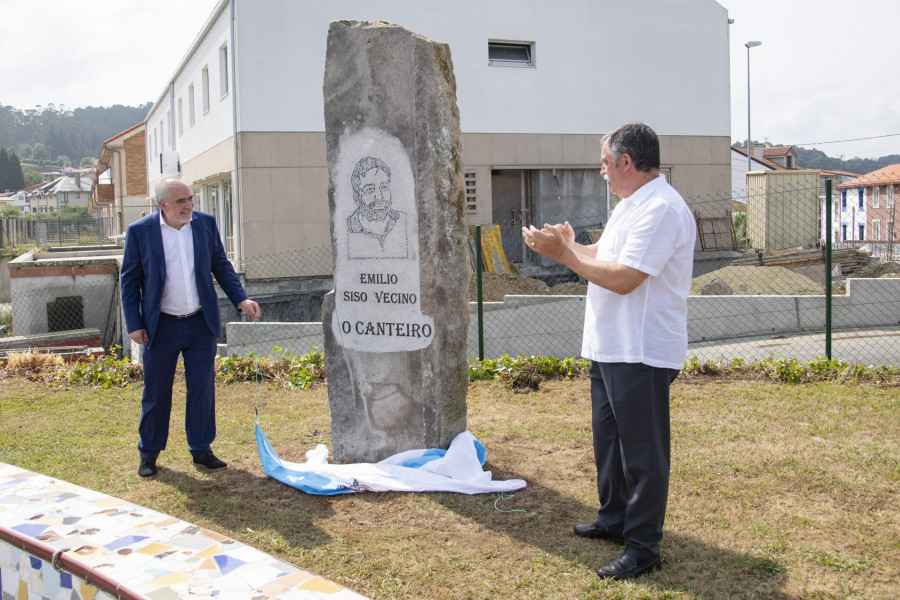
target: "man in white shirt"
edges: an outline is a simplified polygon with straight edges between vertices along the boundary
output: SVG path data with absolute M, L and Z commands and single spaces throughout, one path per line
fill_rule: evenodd
M 660 159 L 659 142 L 654 131 L 642 123 L 628 123 L 605 135 L 601 151 L 602 171 L 612 193 L 621 197 L 598 243 L 588 246 L 577 243 L 570 223 L 523 228 L 524 241 L 538 254 L 557 260 L 589 281 L 582 354 L 591 361 L 592 426 L 600 505 L 596 521 L 574 526 L 578 536 L 625 542 L 624 554 L 597 570 L 600 578 L 627 579 L 662 567 L 659 550 L 667 499 L 670 464 L 669 386 L 683 367 L 687 348 L 687 299 L 690 289 L 696 226 L 689 207 L 659 172 Z
M 174 374 L 179 355 L 183 356 L 186 385 L 186 408 L 185 427 L 189 449 L 195 464 L 211 470 L 224 468 L 227 464 L 215 456 L 210 446 L 215 436 L 214 362 L 220 327 L 219 303 L 213 283 L 213 276 L 235 306 L 256 321 L 260 313 L 258 304 L 248 298 L 224 250 L 214 217 L 194 210 L 191 189 L 176 176 L 164 176 L 156 187 L 156 196 L 160 210 L 133 223 L 127 230 L 121 274 L 121 297 L 129 338 L 142 346 L 144 380 L 138 449 L 141 459 L 138 473 L 142 478 L 157 474 L 156 459 L 167 443 Z

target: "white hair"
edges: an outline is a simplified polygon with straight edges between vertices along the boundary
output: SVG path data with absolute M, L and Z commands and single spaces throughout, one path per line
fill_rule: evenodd
M 173 188 L 179 185 L 186 185 L 180 175 L 176 174 L 165 174 L 156 184 L 154 192 L 158 204 L 167 202 Z

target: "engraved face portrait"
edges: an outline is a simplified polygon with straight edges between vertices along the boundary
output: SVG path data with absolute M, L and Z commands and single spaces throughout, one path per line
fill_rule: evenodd
M 391 207 L 391 176 L 389 168 L 380 159 L 369 157 L 359 162 L 351 178 L 351 182 L 354 192 L 354 198 L 359 208 L 361 218 L 368 222 L 380 222 L 388 218 Z
M 406 258 L 407 254 L 406 216 L 404 212 L 394 210 L 392 206 L 391 171 L 388 165 L 379 158 L 368 156 L 359 160 L 353 170 L 350 179 L 356 209 L 347 220 L 349 236 L 349 258 Z

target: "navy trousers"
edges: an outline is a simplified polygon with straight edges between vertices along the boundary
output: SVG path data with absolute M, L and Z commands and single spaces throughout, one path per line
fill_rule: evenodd
M 593 442 L 598 478 L 597 482 L 600 505 L 597 522 L 609 531 L 623 534 L 626 540 L 625 552 L 641 562 L 658 556 L 668 493 L 670 462 L 669 385 L 678 376 L 679 370 L 652 367 L 639 363 L 600 363 L 592 361 L 590 365 Z
M 216 339 L 207 325 L 202 313 L 179 319 L 161 313 L 155 337 L 149 347 L 143 347 L 144 383 L 142 399 L 142 412 L 139 427 L 140 440 L 138 448 L 141 457 L 153 457 L 166 448 L 172 402 L 172 390 L 175 370 L 179 354 L 183 356 L 186 384 L 186 404 L 185 427 L 189 451 L 193 452 L 208 451 L 216 435 L 215 413 L 214 362 L 216 354 Z

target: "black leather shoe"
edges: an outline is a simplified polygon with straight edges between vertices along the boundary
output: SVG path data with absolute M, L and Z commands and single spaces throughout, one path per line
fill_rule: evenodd
M 595 521 L 591 523 L 579 523 L 574 528 L 574 532 L 577 536 L 595 539 L 605 539 L 621 543 L 625 543 L 625 539 L 622 534 L 609 531 L 601 526 Z
M 156 457 L 147 457 L 145 458 L 141 458 L 138 473 L 139 476 L 144 478 L 154 476 L 157 474 L 156 461 Z
M 197 466 L 201 466 L 211 470 L 218 470 L 226 467 L 227 463 L 217 458 L 212 451 L 206 451 L 193 453 L 193 463 Z
M 636 577 L 648 572 L 661 569 L 661 560 L 659 556 L 653 558 L 641 563 L 631 556 L 623 555 L 598 569 L 597 574 L 600 578 L 617 580 L 621 580 Z

